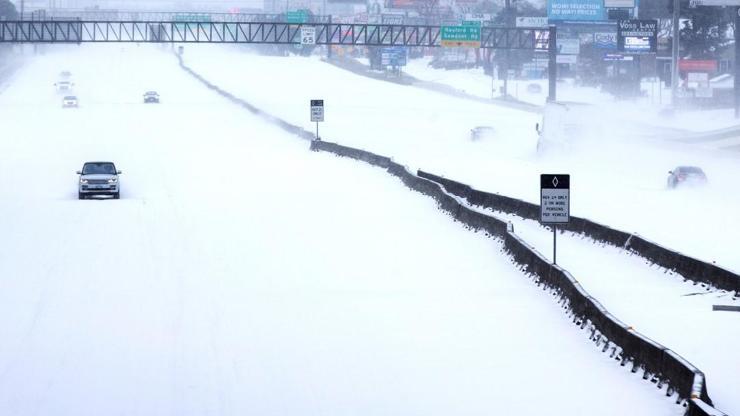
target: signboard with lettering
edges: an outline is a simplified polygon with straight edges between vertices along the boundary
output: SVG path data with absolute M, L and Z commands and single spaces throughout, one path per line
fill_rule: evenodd
M 617 32 L 595 32 L 594 35 L 594 47 L 602 49 L 617 49 Z
M 310 100 L 311 116 L 311 122 L 324 122 L 324 100 Z
M 604 0 L 604 6 L 607 8 L 634 8 L 636 3 L 635 0 Z
M 316 42 L 316 28 L 312 26 L 305 26 L 301 28 L 301 45 L 314 45 Z
M 516 17 L 515 24 L 516 27 L 526 27 L 539 28 L 543 28 L 548 26 L 548 17 Z
M 603 0 L 548 0 L 547 5 L 548 9 L 548 17 L 551 21 L 558 20 L 593 21 L 601 21 L 605 20 L 606 12 L 603 4 Z
M 381 48 L 381 65 L 386 66 L 391 66 L 396 67 L 405 66 L 407 63 L 407 56 L 405 47 L 390 47 L 386 48 Z
M 441 46 L 446 47 L 468 47 L 479 48 L 481 41 L 481 27 L 473 25 L 462 25 L 460 26 L 442 26 L 440 31 L 441 37 Z
M 629 20 L 619 20 L 617 26 L 617 50 L 634 54 L 647 53 L 655 53 L 657 50 L 657 40 L 658 24 L 657 20 L 640 20 L 633 19 Z
M 706 72 L 713 73 L 718 70 L 718 61 L 714 60 L 701 60 L 681 59 L 678 63 L 679 71 L 686 72 Z
M 558 54 L 567 55 L 578 55 L 580 52 L 580 38 L 557 38 L 557 50 Z
M 541 222 L 547 224 L 569 223 L 570 199 L 570 174 L 542 174 L 540 179 L 541 199 Z
M 308 12 L 305 10 L 297 10 L 293 11 L 288 11 L 286 14 L 286 20 L 288 23 L 297 24 L 306 23 L 309 18 Z

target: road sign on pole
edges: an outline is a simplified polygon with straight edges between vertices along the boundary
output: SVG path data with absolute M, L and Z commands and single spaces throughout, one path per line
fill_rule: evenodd
M 569 223 L 570 199 L 570 175 L 566 174 L 542 174 L 540 179 L 541 201 L 540 207 L 541 209 L 541 223 L 546 224 L 551 224 L 553 228 L 553 264 L 556 264 L 556 235 L 557 224 Z
M 311 100 L 310 105 L 311 121 L 316 123 L 316 140 L 320 140 L 319 131 L 319 123 L 324 121 L 324 100 Z

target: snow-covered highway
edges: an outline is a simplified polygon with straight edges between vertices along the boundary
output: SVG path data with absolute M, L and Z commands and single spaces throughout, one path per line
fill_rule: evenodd
M 683 408 L 594 348 L 557 305 L 500 253 L 500 243 L 462 228 L 440 213 L 432 200 L 411 192 L 381 170 L 307 150 L 308 144 L 230 104 L 183 73 L 166 47 L 129 45 L 55 46 L 29 59 L 0 95 L 0 222 L 0 414 L 5 415 L 345 415 L 431 415 L 522 414 L 681 415 Z M 122 171 L 122 200 L 76 200 L 76 171 L 85 160 L 113 160 Z M 62 109 L 53 85 L 60 70 L 72 71 L 81 108 Z M 142 105 L 141 93 L 154 89 L 162 95 L 162 105 Z M 241 82 L 262 83 L 260 78 L 243 78 Z
M 470 101 L 419 89 L 361 77 L 324 62 L 317 58 L 255 56 L 246 47 L 190 45 L 185 47 L 184 62 L 212 82 L 240 97 L 308 130 L 313 129 L 307 114 L 308 99 L 325 98 L 326 121 L 320 128 L 325 139 L 392 157 L 398 162 L 469 184 L 480 190 L 499 193 L 537 203 L 539 199 L 539 173 L 571 173 L 573 190 L 572 213 L 629 232 L 635 232 L 672 249 L 735 271 L 740 271 L 740 258 L 737 254 L 735 236 L 740 228 L 740 196 L 736 191 L 736 178 L 740 176 L 740 153 L 715 151 L 674 141 L 669 129 L 665 137 L 649 138 L 656 128 L 647 129 L 647 138 L 631 136 L 644 120 L 629 103 L 621 103 L 577 115 L 573 121 L 597 128 L 572 143 L 564 152 L 537 154 L 536 123 L 543 122 L 537 114 Z M 702 166 L 708 176 L 710 185 L 702 189 L 666 190 L 668 171 L 680 165 Z M 470 130 L 477 126 L 492 126 L 496 134 L 483 140 L 470 141 Z M 676 115 L 676 124 L 684 118 L 713 125 L 715 121 L 702 112 Z

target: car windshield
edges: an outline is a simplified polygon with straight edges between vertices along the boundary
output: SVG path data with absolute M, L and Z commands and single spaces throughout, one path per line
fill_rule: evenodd
M 697 167 L 682 167 L 680 168 L 679 169 L 679 173 L 690 175 L 703 175 L 703 170 Z
M 115 166 L 111 163 L 107 162 L 101 162 L 99 163 L 86 163 L 83 168 L 82 172 L 84 175 L 97 174 L 115 174 L 116 172 Z
M 76 97 L 74 96 L 67 96 L 63 98 L 66 100 L 76 100 Z

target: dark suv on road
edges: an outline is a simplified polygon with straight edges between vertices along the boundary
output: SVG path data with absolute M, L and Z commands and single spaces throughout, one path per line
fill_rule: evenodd
M 79 199 L 86 199 L 91 196 L 96 195 L 109 195 L 116 199 L 120 199 L 120 185 L 118 175 L 123 173 L 116 169 L 115 165 L 111 162 L 86 162 L 81 171 L 76 171 L 79 176 L 78 193 Z

